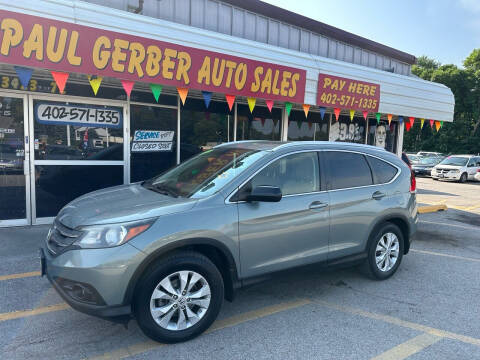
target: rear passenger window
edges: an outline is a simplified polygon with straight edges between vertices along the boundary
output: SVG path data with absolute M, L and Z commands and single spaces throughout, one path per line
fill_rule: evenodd
M 373 173 L 374 183 L 377 184 L 382 184 L 390 182 L 395 176 L 398 170 L 393 166 L 377 158 L 371 157 L 372 156 L 367 156 L 368 161 L 370 164 Z
M 329 175 L 328 180 L 328 187 L 330 190 L 346 188 L 350 188 L 369 185 L 373 184 L 372 176 L 370 168 L 363 154 L 335 151 L 324 152 Z

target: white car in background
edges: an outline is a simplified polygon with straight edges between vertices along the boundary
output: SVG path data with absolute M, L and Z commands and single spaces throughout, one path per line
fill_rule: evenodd
M 476 181 L 480 181 L 480 169 L 478 169 L 474 177 L 474 178 Z
M 476 175 L 480 169 L 480 156 L 466 155 L 451 155 L 432 168 L 431 175 L 434 180 L 450 180 L 459 181 L 463 183 L 469 180 L 477 180 Z

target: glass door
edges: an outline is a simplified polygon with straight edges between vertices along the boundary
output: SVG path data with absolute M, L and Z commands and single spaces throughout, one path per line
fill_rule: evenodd
M 29 171 L 28 142 L 30 138 L 26 135 L 28 130 L 26 115 L 28 113 L 27 106 L 26 96 L 17 96 L 13 94 L 0 92 L 0 227 L 18 225 L 28 225 L 30 218 L 30 192 L 28 175 Z

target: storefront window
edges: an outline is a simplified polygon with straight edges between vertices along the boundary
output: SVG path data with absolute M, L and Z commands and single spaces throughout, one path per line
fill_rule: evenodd
M 340 115 L 338 121 L 332 115 L 329 136 L 329 141 L 350 142 L 363 144 L 365 143 L 366 127 L 366 120 L 362 117 L 355 117 L 351 121 L 349 116 Z
M 320 113 L 313 112 L 309 112 L 307 119 L 303 111 L 291 111 L 289 118 L 288 140 L 293 141 L 328 141 L 328 123 L 326 116 L 322 122 Z
M 391 152 L 396 152 L 397 144 L 397 122 L 392 122 L 388 126 L 388 122 L 382 121 L 378 125 L 376 119 L 369 119 L 368 144 L 380 147 L 385 149 Z
M 154 106 L 135 105 L 131 105 L 130 110 L 130 127 L 131 153 L 130 157 L 131 165 L 131 182 L 135 182 L 145 180 L 162 173 L 172 167 L 176 165 L 177 112 L 177 109 Z
M 181 138 L 180 154 L 182 162 L 202 151 L 210 149 L 214 146 L 226 142 L 233 141 L 233 111 L 230 113 L 227 102 L 221 102 L 211 101 L 207 110 L 204 101 L 200 99 L 188 99 L 185 105 L 181 109 L 181 130 L 180 134 Z
M 123 184 L 123 166 L 109 165 L 39 165 L 35 166 L 36 200 L 36 217 L 49 217 L 56 216 L 60 209 L 68 203 L 78 197 L 92 191 L 112 186 Z
M 123 107 L 105 106 L 64 102 L 56 102 L 37 100 L 34 103 L 34 144 L 35 160 L 123 160 Z
M 277 141 L 281 139 L 281 128 L 282 110 L 278 108 L 273 108 L 271 114 L 267 107 L 255 106 L 253 114 L 251 114 L 248 105 L 238 104 L 237 109 L 237 141 L 244 140 L 275 140 Z

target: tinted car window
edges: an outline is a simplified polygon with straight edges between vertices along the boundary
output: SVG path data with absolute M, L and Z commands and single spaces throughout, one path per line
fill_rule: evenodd
M 320 185 L 318 159 L 316 152 L 307 152 L 303 153 L 298 153 L 282 157 L 266 167 L 255 176 L 250 182 L 249 186 L 252 188 L 263 185 L 278 186 L 281 190 L 283 195 L 288 195 L 315 192 L 320 190 Z
M 331 190 L 336 189 L 349 188 L 369 185 L 373 184 L 372 176 L 370 168 L 363 154 L 335 151 L 330 151 L 325 153 L 325 157 L 329 175 L 328 188 Z
M 367 158 L 371 168 L 373 175 L 375 184 L 382 184 L 390 182 L 396 174 L 398 170 L 393 166 L 377 158 L 369 156 Z

